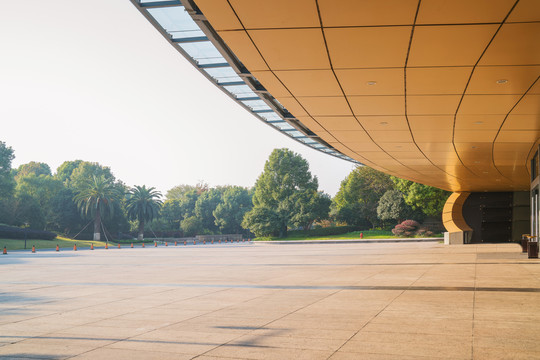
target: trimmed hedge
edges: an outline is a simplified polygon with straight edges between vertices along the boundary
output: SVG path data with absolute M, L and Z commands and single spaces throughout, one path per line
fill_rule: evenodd
M 362 230 L 356 226 L 339 226 L 337 227 L 333 227 L 319 228 L 308 230 L 296 230 L 288 231 L 287 234 L 288 237 L 296 237 L 294 236 L 303 237 L 310 237 L 323 236 L 338 235 L 347 233 L 359 230 Z
M 57 234 L 49 231 L 34 230 L 30 229 L 25 229 L 17 227 L 0 225 L 0 238 L 19 239 L 25 239 L 25 235 L 27 239 L 31 239 L 52 240 L 56 238 Z

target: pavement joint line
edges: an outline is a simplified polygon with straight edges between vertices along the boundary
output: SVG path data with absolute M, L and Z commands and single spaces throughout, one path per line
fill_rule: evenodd
M 287 290 L 400 290 L 423 291 L 462 291 L 503 292 L 532 292 L 530 293 L 540 292 L 540 288 L 524 287 L 485 287 L 463 286 L 423 286 L 405 285 L 401 286 L 395 285 L 324 285 L 317 286 L 305 285 L 274 285 L 252 284 L 214 284 L 166 283 L 162 284 L 146 283 L 147 284 L 135 283 L 131 284 L 127 283 L 55 283 L 58 285 L 64 285 L 68 286 L 72 285 L 97 286 L 122 286 L 145 287 L 203 288 L 247 289 L 264 289 Z M 32 282 L 9 282 L 3 281 L 0 284 L 32 284 Z

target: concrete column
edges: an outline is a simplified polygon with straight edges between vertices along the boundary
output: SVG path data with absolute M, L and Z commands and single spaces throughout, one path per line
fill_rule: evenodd
M 462 213 L 463 205 L 470 193 L 466 192 L 456 192 L 451 194 L 444 206 L 442 215 L 443 223 L 447 231 L 444 237 L 444 241 L 445 245 L 462 244 L 469 243 L 473 230 L 465 221 Z

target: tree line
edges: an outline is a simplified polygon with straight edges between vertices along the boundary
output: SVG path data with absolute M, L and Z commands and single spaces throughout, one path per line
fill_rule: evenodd
M 363 229 L 389 227 L 404 219 L 423 220 L 426 216 L 439 217 L 448 193 L 438 189 L 389 176 L 367 167 L 356 167 L 342 183 L 334 199 L 318 189 L 318 179 L 310 173 L 308 162 L 298 154 L 286 149 L 275 149 L 267 160 L 263 171 L 252 188 L 236 186 L 219 186 L 211 188 L 203 182 L 195 185 L 178 185 L 167 191 L 164 197 L 152 187 L 144 185 L 129 187 L 114 176 L 110 168 L 97 163 L 78 160 L 66 161 L 53 172 L 46 163 L 30 162 L 13 169 L 10 164 L 14 158 L 14 150 L 0 140 L 0 224 L 52 231 L 71 237 L 99 239 L 102 233 L 108 238 L 131 238 L 136 234 L 141 241 L 145 232 L 158 237 L 180 237 L 201 234 L 222 234 L 239 233 L 248 236 L 286 236 L 289 229 L 309 229 L 313 226 L 350 225 Z

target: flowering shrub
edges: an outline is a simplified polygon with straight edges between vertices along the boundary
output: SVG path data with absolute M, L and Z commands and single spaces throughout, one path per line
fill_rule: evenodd
M 411 220 L 405 220 L 400 224 L 396 225 L 392 231 L 393 234 L 397 236 L 410 237 L 411 237 L 417 234 L 421 229 L 420 230 L 420 225 L 417 221 Z

